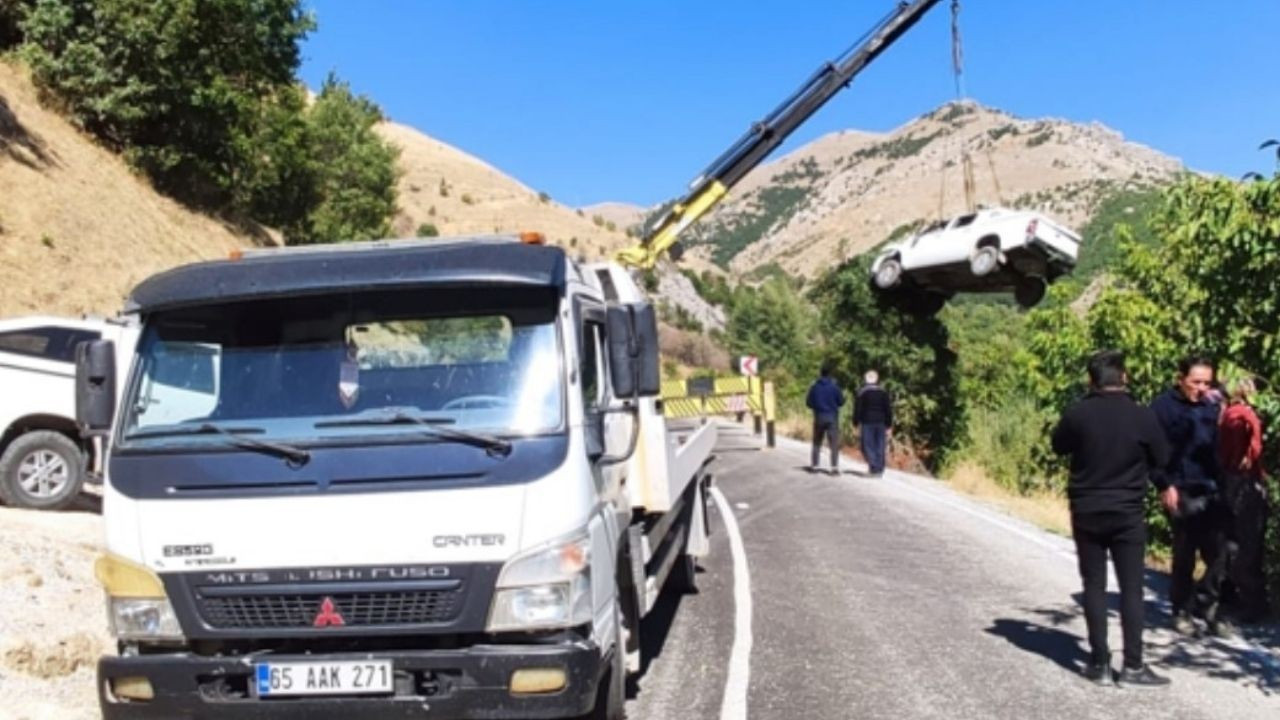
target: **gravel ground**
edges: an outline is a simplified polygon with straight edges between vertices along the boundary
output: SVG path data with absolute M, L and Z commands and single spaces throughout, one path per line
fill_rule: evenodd
M 87 495 L 76 510 L 52 513 L 0 508 L 0 614 L 0 715 L 15 720 L 66 720 L 98 717 L 94 675 L 97 658 L 110 647 L 101 592 L 93 576 L 92 564 L 100 550 L 102 528 L 96 496 Z

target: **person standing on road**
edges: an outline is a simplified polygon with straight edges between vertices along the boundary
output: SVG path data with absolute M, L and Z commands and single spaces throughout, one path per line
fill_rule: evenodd
M 819 458 L 824 438 L 830 443 L 831 474 L 838 474 L 838 463 L 840 444 L 839 421 L 839 412 L 845 401 L 844 394 L 831 376 L 832 370 L 829 364 L 823 364 L 820 370 L 820 376 L 809 389 L 805 405 L 813 412 L 813 435 L 810 470 L 816 472 L 819 468 Z
M 870 475 L 878 477 L 883 474 L 886 462 L 886 446 L 893 427 L 893 415 L 892 400 L 888 392 L 879 386 L 879 376 L 876 370 L 870 370 L 864 375 L 865 385 L 857 392 L 854 405 L 853 424 L 860 437 L 862 454 L 868 465 Z
M 1122 353 L 1102 350 L 1088 361 L 1090 392 L 1066 410 L 1052 434 L 1053 451 L 1070 457 L 1068 492 L 1073 536 L 1076 544 L 1091 658 L 1083 674 L 1095 683 L 1150 687 L 1167 685 L 1170 680 L 1153 672 L 1143 661 L 1144 602 L 1143 585 L 1146 530 L 1144 503 L 1148 481 L 1154 480 L 1154 471 L 1168 463 L 1169 446 L 1152 410 L 1135 402 L 1127 392 L 1127 376 Z M 1124 645 L 1122 670 L 1115 675 L 1110 664 L 1107 629 L 1107 558 L 1109 552 L 1119 584 Z M 1170 503 L 1171 494 L 1161 496 Z
M 1219 603 L 1221 585 L 1227 569 L 1225 534 L 1230 524 L 1230 514 L 1220 495 L 1218 481 L 1218 426 L 1220 406 L 1211 402 L 1208 396 L 1214 382 L 1215 364 L 1206 356 L 1192 355 L 1180 361 L 1176 385 L 1158 396 L 1151 405 L 1163 429 L 1171 449 L 1169 463 L 1157 473 L 1161 486 L 1170 486 L 1174 502 L 1168 504 L 1173 532 L 1171 595 L 1174 628 L 1180 633 L 1193 634 L 1196 628 L 1191 618 L 1197 552 L 1207 569 L 1200 587 L 1204 616 L 1211 634 L 1223 636 L 1232 634 L 1229 626 L 1222 622 Z
M 1219 421 L 1218 461 L 1222 474 L 1222 491 L 1225 504 L 1231 516 L 1232 527 L 1228 533 L 1229 559 L 1228 578 L 1235 587 L 1239 620 L 1247 623 L 1258 622 L 1267 615 L 1267 602 L 1263 566 L 1265 528 L 1268 512 L 1264 472 L 1262 465 L 1262 424 L 1251 403 L 1256 390 L 1254 381 L 1245 377 L 1227 383 L 1227 402 Z

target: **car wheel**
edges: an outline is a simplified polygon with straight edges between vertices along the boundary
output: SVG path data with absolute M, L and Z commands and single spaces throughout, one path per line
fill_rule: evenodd
M 970 265 L 971 273 L 976 277 L 980 277 L 985 276 L 995 271 L 999 264 L 999 251 L 997 247 L 988 245 L 976 249 L 970 260 Z
M 1031 308 L 1038 304 L 1043 298 L 1047 291 L 1047 283 L 1043 278 L 1035 277 L 1028 277 L 1020 281 L 1015 289 L 1015 300 L 1022 308 Z
M 876 271 L 873 277 L 876 288 L 887 290 L 896 286 L 900 283 L 903 270 L 901 262 L 898 257 L 890 257 L 882 261 Z
M 615 624 L 615 643 L 609 666 L 598 685 L 595 703 L 591 711 L 579 720 L 626 720 L 626 680 L 625 649 L 623 641 L 621 613 L 615 603 L 615 616 L 618 620 Z
M 86 458 L 77 445 L 64 435 L 53 431 L 34 431 L 23 434 L 12 441 L 0 458 L 0 499 L 9 506 L 32 509 L 61 509 L 73 502 L 79 494 L 85 478 Z

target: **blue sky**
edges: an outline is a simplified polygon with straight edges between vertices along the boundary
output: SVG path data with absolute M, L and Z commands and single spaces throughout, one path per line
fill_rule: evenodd
M 303 80 L 315 88 L 331 70 L 379 103 L 390 117 L 465 150 L 570 206 L 612 200 L 651 204 L 676 195 L 704 166 L 801 83 L 820 63 L 840 53 L 894 5 L 893 0 L 779 0 L 678 2 L 437 0 L 308 0 L 320 26 L 304 45 Z M 1026 117 L 1049 116 L 1108 124 L 1129 138 L 1180 158 L 1192 168 L 1235 176 L 1274 168 L 1274 156 L 1256 150 L 1262 140 L 1280 136 L 1280 86 L 1274 75 L 1280 59 L 1280 0 L 964 0 L 962 10 L 967 92 L 974 100 Z M 949 63 L 949 0 L 945 0 L 802 128 L 782 151 L 836 129 L 889 130 L 955 97 Z

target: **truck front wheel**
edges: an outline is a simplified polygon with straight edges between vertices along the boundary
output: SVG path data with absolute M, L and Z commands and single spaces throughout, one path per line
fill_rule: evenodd
M 54 431 L 41 430 L 26 433 L 13 440 L 0 457 L 0 500 L 11 507 L 53 510 L 64 508 L 76 499 L 85 480 L 86 459 L 80 448 L 66 436 Z
M 626 681 L 627 673 L 625 662 L 626 651 L 622 623 L 622 614 L 615 601 L 615 640 L 609 666 L 599 683 L 594 708 L 587 714 L 578 720 L 625 720 Z

